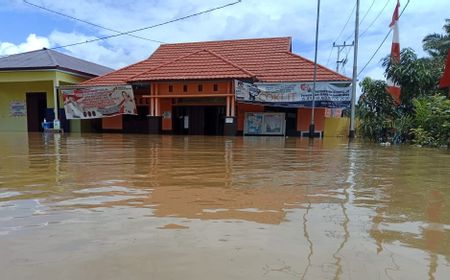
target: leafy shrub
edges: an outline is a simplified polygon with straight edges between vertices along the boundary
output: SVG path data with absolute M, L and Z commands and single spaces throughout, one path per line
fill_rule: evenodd
M 414 108 L 413 129 L 411 130 L 413 137 L 413 142 L 417 144 L 429 146 L 438 146 L 449 145 L 450 137 L 450 101 L 445 96 L 435 95 L 431 96 L 417 98 L 412 101 Z

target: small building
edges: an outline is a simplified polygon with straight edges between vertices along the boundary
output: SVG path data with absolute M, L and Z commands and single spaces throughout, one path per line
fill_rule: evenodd
M 443 76 L 442 77 L 439 84 L 440 88 L 447 89 L 448 91 L 448 98 L 450 98 L 450 50 L 449 50 L 446 62 L 446 64 Z
M 57 86 L 63 85 L 77 84 L 87 80 L 113 71 L 113 69 L 83 60 L 46 48 L 40 50 L 17 54 L 0 58 L 0 132 L 5 131 L 29 132 L 42 131 L 41 123 L 45 119 L 52 122 L 56 115 L 60 119 L 62 127 L 71 131 L 78 131 L 82 129 L 83 121 L 78 120 L 67 122 L 64 117 L 64 110 L 56 111 L 55 101 L 60 103 L 57 92 Z M 84 125 L 88 126 L 89 122 L 85 120 Z
M 231 135 L 242 135 L 244 131 L 244 121 L 247 113 L 270 112 L 283 112 L 285 117 L 285 135 L 299 135 L 309 129 L 312 108 L 283 108 L 258 104 L 240 103 L 236 101 L 235 82 L 237 80 L 249 83 L 261 82 L 270 83 L 313 82 L 314 63 L 292 52 L 292 41 L 290 37 L 274 38 L 249 39 L 167 44 L 161 45 L 148 59 L 82 83 L 81 86 L 98 86 L 128 84 L 133 85 L 135 98 L 138 108 L 138 116 L 125 115 L 102 119 L 102 127 L 104 131 L 186 134 Z M 317 81 L 349 84 L 351 79 L 318 64 L 317 71 Z M 323 133 L 326 115 L 330 112 L 325 108 L 315 108 L 315 121 L 316 131 Z

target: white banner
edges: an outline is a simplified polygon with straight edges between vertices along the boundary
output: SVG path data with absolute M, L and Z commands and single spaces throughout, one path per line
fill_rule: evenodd
M 91 87 L 69 88 L 60 88 L 64 101 L 64 107 L 67 119 L 90 119 L 108 117 L 124 114 L 137 114 L 133 91 L 131 85 L 122 85 L 120 86 L 103 86 Z
M 280 105 L 290 107 L 308 107 L 312 105 L 313 98 L 313 94 L 312 90 L 313 86 L 313 82 L 297 83 L 259 83 L 251 84 L 236 80 L 235 85 L 236 101 L 255 103 L 265 103 L 271 105 Z M 349 84 L 343 86 L 337 85 L 327 82 L 317 82 L 314 98 L 316 107 L 336 108 L 348 106 L 351 100 L 351 88 Z

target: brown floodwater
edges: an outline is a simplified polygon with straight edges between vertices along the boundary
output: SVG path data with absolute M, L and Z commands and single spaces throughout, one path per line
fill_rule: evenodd
M 109 134 L 70 135 L 2 133 L 0 137 L 0 279 L 450 279 L 450 154 L 448 150 L 429 149 L 406 146 L 379 146 L 335 138 L 311 141 L 299 138 L 257 137 L 160 136 Z

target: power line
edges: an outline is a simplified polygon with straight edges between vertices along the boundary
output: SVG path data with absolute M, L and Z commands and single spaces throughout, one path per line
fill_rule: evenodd
M 363 16 L 359 23 L 361 26 L 362 24 L 371 10 L 375 2 L 375 0 L 372 0 L 372 2 L 365 14 Z M 344 41 L 348 41 L 353 35 L 354 34 L 350 34 Z M 390 0 L 388 0 L 389 3 Z M 361 36 L 362 35 L 358 36 L 361 37 Z
M 337 37 L 334 41 L 335 42 L 337 41 L 344 31 L 348 24 L 356 8 L 356 4 L 355 4 L 349 15 L 349 16 L 344 26 L 339 33 Z
M 117 33 L 121 33 L 121 31 L 116 30 L 106 27 L 81 19 L 50 9 L 46 7 L 42 6 L 23 0 L 23 2 L 27 4 L 36 8 L 44 10 L 48 12 L 52 13 L 65 17 L 69 18 L 73 20 L 81 22 L 92 26 L 106 30 Z M 165 42 L 157 40 L 147 38 L 132 34 L 126 34 L 129 36 L 145 40 L 150 41 L 157 43 L 165 43 Z
M 373 25 L 379 18 L 386 8 L 390 0 L 385 1 L 385 5 L 383 7 L 374 19 L 367 27 L 359 36 L 359 38 L 362 38 L 364 35 Z M 360 21 L 360 25 L 361 24 L 368 14 L 372 7 L 374 3 L 374 0 L 368 10 L 363 17 L 364 18 Z M 351 50 L 351 48 L 350 47 L 345 56 L 345 59 L 346 61 Z M 346 38 L 346 40 L 350 39 L 352 35 L 350 35 L 350 36 Z M 345 65 L 343 65 L 343 71 L 345 71 Z M 388 37 L 390 33 L 390 31 L 386 36 Z M 385 38 L 384 40 L 386 40 Z
M 361 34 L 360 37 L 363 37 L 365 33 L 369 30 L 378 19 L 381 15 L 387 6 L 390 1 L 391 0 L 387 0 L 383 8 L 382 9 L 377 15 L 374 19 L 368 26 Z
M 371 10 L 375 2 L 375 0 L 373 0 L 371 4 L 366 12 L 363 16 L 363 17 L 360 22 L 360 26 L 362 24 L 367 16 Z
M 347 26 L 356 8 L 356 4 L 355 4 L 348 17 L 346 21 L 346 22 L 336 38 L 333 42 L 335 43 L 339 38 L 342 34 Z M 333 46 L 330 51 L 329 57 L 328 57 L 326 65 L 329 65 L 329 61 L 330 61 L 333 49 Z
M 393 29 L 389 29 L 388 33 L 386 35 L 383 40 L 374 53 L 369 60 L 360 71 L 358 74 L 358 78 L 361 74 L 369 64 L 381 48 L 387 39 L 390 34 L 391 34 L 392 30 Z M 400 18 L 407 7 L 409 5 L 410 1 L 411 0 L 408 0 L 407 4 L 405 6 L 402 10 L 399 16 L 399 18 Z
M 98 41 L 104 40 L 121 36 L 126 35 L 137 32 L 154 28 L 165 25 L 175 22 L 198 16 L 212 12 L 218 10 L 231 6 L 235 5 L 241 2 L 243 0 L 239 0 L 234 2 L 219 6 L 202 11 L 196 13 L 181 17 L 170 20 L 164 22 L 149 26 L 137 29 L 124 32 L 121 32 L 117 34 L 106 36 L 100 37 L 93 39 L 88 40 L 65 45 L 51 48 L 49 49 L 55 49 L 64 48 L 72 46 L 90 43 Z
M 329 64 L 329 62 L 331 58 L 333 51 L 334 47 L 332 47 L 330 51 L 329 56 L 327 60 L 326 65 L 327 67 Z

